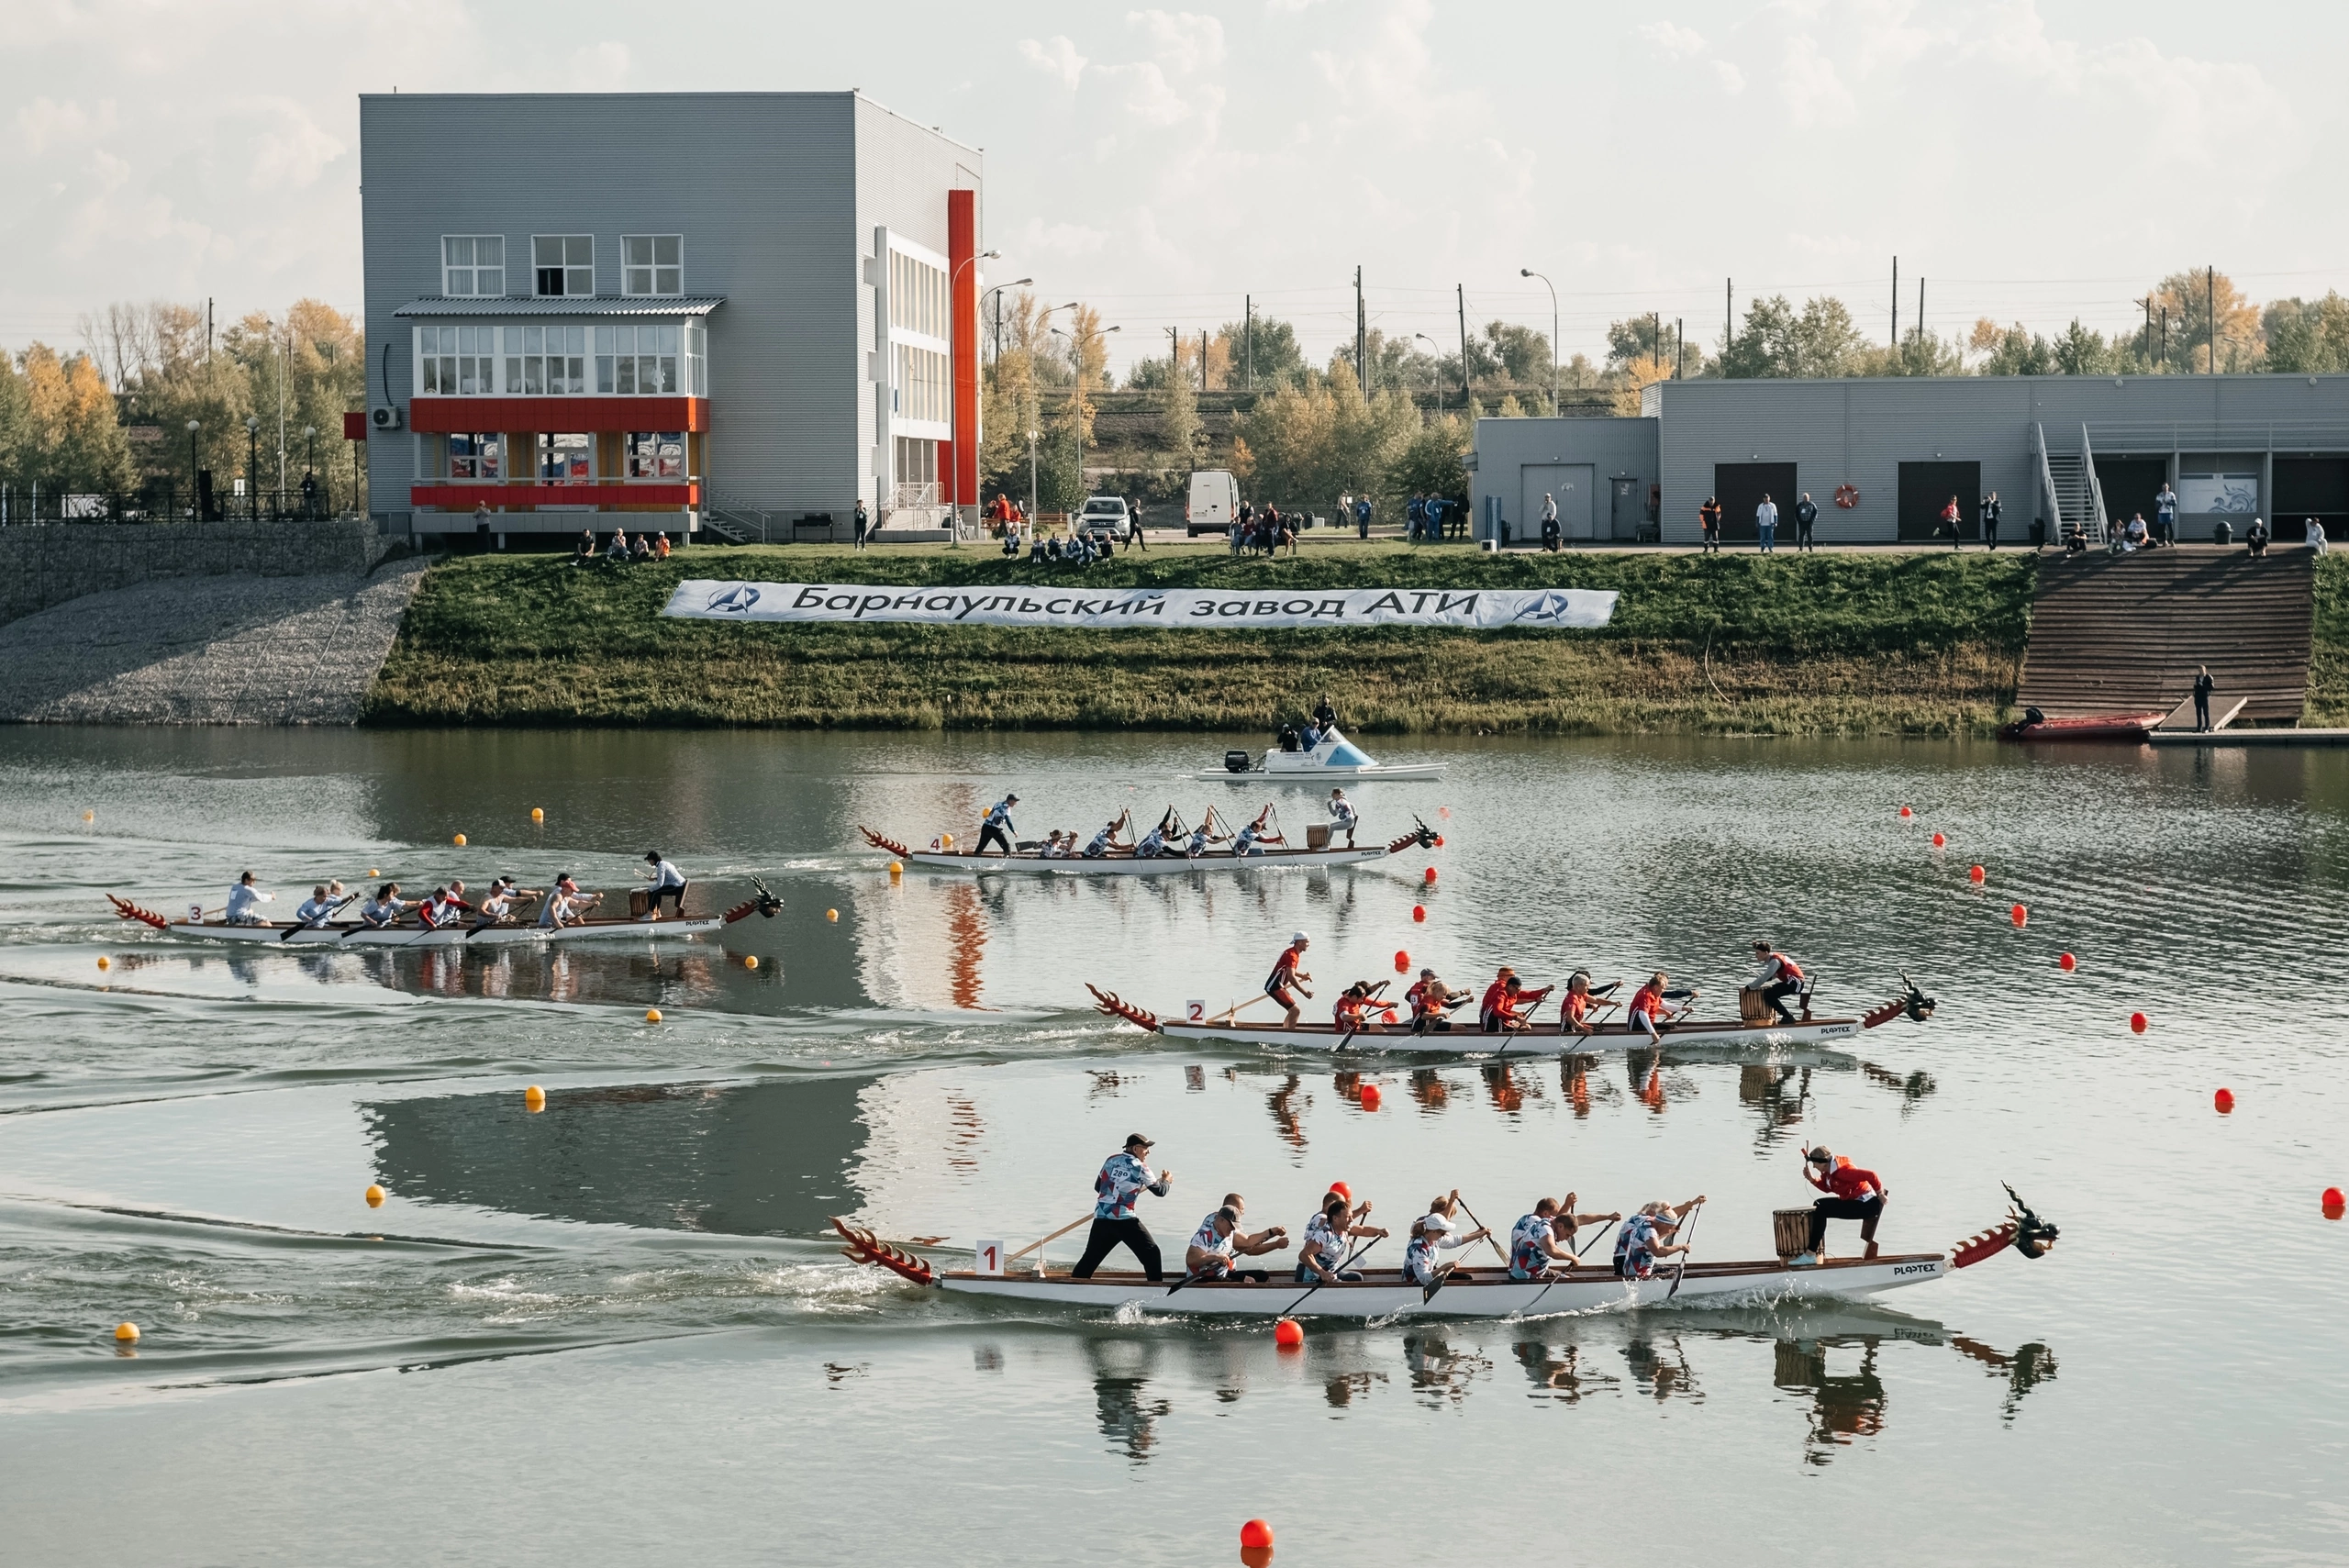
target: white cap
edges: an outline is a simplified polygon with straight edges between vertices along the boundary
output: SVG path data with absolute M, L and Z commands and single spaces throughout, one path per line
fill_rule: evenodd
M 1292 943 L 1309 941 L 1309 937 L 1308 933 L 1302 930 L 1294 932 L 1291 940 Z
M 1417 1222 L 1423 1232 L 1449 1232 L 1455 1229 L 1453 1221 L 1441 1213 L 1432 1211 Z

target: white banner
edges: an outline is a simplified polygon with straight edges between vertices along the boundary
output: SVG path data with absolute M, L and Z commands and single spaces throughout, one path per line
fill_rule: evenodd
M 1036 586 L 921 588 L 690 580 L 679 584 L 662 613 L 671 617 L 769 622 L 880 622 L 1030 626 L 1098 628 L 1141 627 L 1297 628 L 1355 625 L 1499 628 L 1588 628 L 1607 626 L 1618 595 L 1609 590 L 1363 589 L 1351 591 L 1148 589 L 1079 590 Z
M 2237 473 L 2180 473 L 2176 487 L 2179 513 L 2189 515 L 2224 513 L 2250 516 L 2258 510 L 2260 475 L 2254 472 Z

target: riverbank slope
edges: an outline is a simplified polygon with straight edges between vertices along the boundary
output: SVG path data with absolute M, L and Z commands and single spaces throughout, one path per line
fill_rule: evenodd
M 982 548 L 864 552 L 809 546 L 696 550 L 662 563 L 576 569 L 562 556 L 481 555 L 449 559 L 429 573 L 366 704 L 365 721 L 382 725 L 778 726 L 827 728 L 1149 728 L 1256 733 L 1328 692 L 1360 733 L 1598 733 L 1669 729 L 1765 733 L 1987 734 L 2010 702 L 2027 630 L 2035 562 L 2028 552 L 1696 556 L 1643 552 L 1531 555 L 1346 544 L 1273 561 L 1234 561 L 1220 546 L 1122 555 L 1085 571 L 1030 567 Z M 685 577 L 918 586 L 1204 587 L 1257 592 L 1365 587 L 1579 587 L 1620 592 L 1614 622 L 1604 630 L 1471 632 L 1428 629 L 1081 631 L 872 625 L 785 626 L 668 620 L 658 612 Z

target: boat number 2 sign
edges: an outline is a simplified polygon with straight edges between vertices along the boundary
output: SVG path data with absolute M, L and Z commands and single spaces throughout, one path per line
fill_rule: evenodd
M 1204 1023 L 1206 1016 L 1205 1002 L 1201 1000 L 1190 1000 L 1186 1003 L 1186 1021 L 1194 1024 Z
M 1299 628 L 1357 625 L 1471 628 L 1591 628 L 1609 625 L 1618 595 L 1609 590 L 1378 589 L 1301 592 L 1123 588 L 1085 592 L 1050 586 L 922 588 L 687 580 L 679 584 L 662 613 L 669 617 L 765 622 L 880 622 L 1086 628 Z
M 1000 1275 L 1004 1271 L 1004 1256 L 1003 1244 L 1000 1240 L 984 1240 L 974 1243 L 974 1272 L 981 1274 Z

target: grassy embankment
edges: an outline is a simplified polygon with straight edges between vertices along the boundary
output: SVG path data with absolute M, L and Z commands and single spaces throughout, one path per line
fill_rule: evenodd
M 1082 574 L 1008 562 L 988 549 L 873 551 L 807 547 L 696 550 L 660 565 L 581 570 L 557 556 L 459 556 L 429 573 L 366 705 L 369 723 L 403 724 L 1148 728 L 1256 732 L 1328 691 L 1357 731 L 1598 733 L 1666 729 L 1773 733 L 1987 733 L 2010 701 L 2028 620 L 2033 566 L 2029 553 L 1687 556 L 1642 553 L 1491 557 L 1462 550 L 1345 544 L 1272 562 L 1234 562 L 1219 547 L 1119 556 Z M 1354 587 L 1582 587 L 1621 592 L 1613 624 L 1603 631 L 1464 633 L 1434 629 L 1060 631 L 975 627 L 746 625 L 664 619 L 657 612 L 685 576 L 906 585 L 1200 586 L 1251 591 Z
M 2307 699 L 2300 723 L 2305 727 L 2349 727 L 2349 555 L 2334 553 L 2318 561 L 2313 593 L 2312 652 Z

